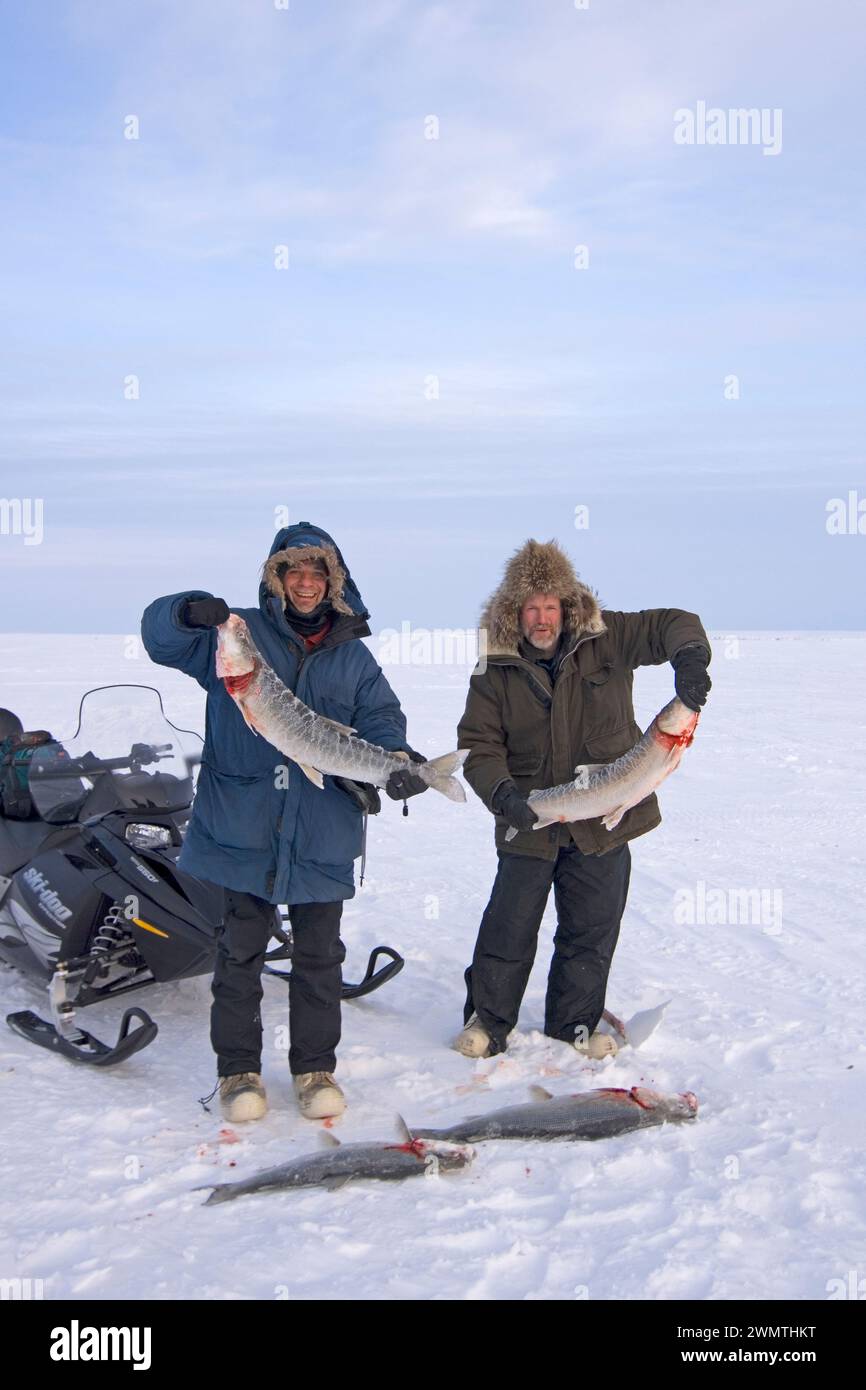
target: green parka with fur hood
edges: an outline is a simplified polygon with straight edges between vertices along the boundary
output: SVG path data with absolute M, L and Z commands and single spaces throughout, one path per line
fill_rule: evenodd
M 488 650 L 472 675 L 465 711 L 458 727 L 458 747 L 470 749 L 463 775 L 488 808 L 499 785 L 510 778 L 524 794 L 572 780 L 578 763 L 606 763 L 624 754 L 643 734 L 635 720 L 632 699 L 633 669 L 669 661 L 684 645 L 699 644 L 711 655 L 710 642 L 697 614 L 672 607 L 626 612 L 602 608 L 594 591 L 579 580 L 569 559 L 556 542 L 528 541 L 510 558 L 501 583 L 484 608 L 480 625 Z M 655 792 L 628 811 L 613 832 L 605 829 L 599 818 L 519 833 L 506 844 L 504 818 L 496 816 L 495 841 L 501 851 L 553 859 L 561 844 L 574 842 L 584 854 L 601 854 L 656 827 L 662 820 Z M 522 637 L 519 624 L 520 608 L 531 594 L 541 592 L 559 595 L 563 616 L 562 655 L 554 682 Z

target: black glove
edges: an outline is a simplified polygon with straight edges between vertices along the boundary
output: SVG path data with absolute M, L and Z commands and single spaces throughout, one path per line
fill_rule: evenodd
M 422 793 L 428 789 L 428 783 L 409 770 L 410 762 L 421 763 L 428 761 L 425 757 L 407 746 L 403 751 L 408 753 L 410 761 L 406 769 L 399 769 L 391 773 L 385 787 L 386 794 L 393 800 L 405 800 L 409 797 Z
M 675 688 L 677 697 L 691 710 L 699 711 L 706 701 L 707 694 L 712 684 L 707 669 L 709 654 L 702 645 L 682 647 L 670 660 L 675 672 Z
M 207 598 L 205 599 L 187 601 L 182 611 L 181 619 L 187 626 L 204 628 L 216 626 L 223 623 L 228 619 L 230 611 L 223 598 Z
M 381 810 L 381 802 L 376 785 L 356 781 L 345 777 L 335 776 L 333 780 L 336 786 L 341 790 L 346 793 L 359 809 L 367 814 L 378 814 Z
M 499 786 L 494 795 L 492 806 L 495 813 L 504 817 L 510 827 L 518 831 L 527 831 L 533 828 L 537 820 L 537 815 L 528 804 L 527 797 L 518 790 L 514 782 L 509 780 Z

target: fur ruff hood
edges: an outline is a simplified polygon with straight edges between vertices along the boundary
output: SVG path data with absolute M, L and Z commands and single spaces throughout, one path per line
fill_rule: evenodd
M 576 636 L 586 633 L 599 634 L 606 631 L 600 601 L 595 591 L 579 580 L 570 559 L 554 539 L 543 544 L 531 538 L 519 548 L 507 562 L 501 583 L 486 603 L 480 618 L 480 628 L 487 631 L 487 655 L 519 655 L 518 644 L 521 637 L 519 614 L 523 603 L 535 592 L 554 593 L 560 598 L 563 616 L 563 632 Z
M 288 564 L 294 566 L 304 562 L 324 561 L 328 576 L 327 596 L 335 612 L 345 615 L 352 615 L 354 611 L 345 600 L 343 596 L 347 573 L 340 562 L 335 546 L 324 542 L 320 544 L 302 545 L 279 550 L 269 556 L 262 567 L 262 581 L 269 592 L 284 602 L 285 598 L 281 568 Z

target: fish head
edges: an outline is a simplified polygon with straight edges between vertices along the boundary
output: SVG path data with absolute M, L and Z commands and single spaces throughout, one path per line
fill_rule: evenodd
M 217 627 L 216 673 L 222 679 L 237 680 L 255 671 L 260 662 L 258 655 L 251 641 L 246 622 L 238 615 L 231 613 L 226 621 Z
M 448 1141 L 413 1138 L 412 1148 L 431 1171 L 458 1171 L 471 1164 L 476 1155 L 475 1149 L 470 1145 L 453 1143 Z
M 631 1096 L 642 1108 L 658 1110 L 670 1121 L 694 1118 L 698 1110 L 698 1099 L 692 1092 L 667 1095 L 644 1087 L 636 1086 L 631 1089 Z
M 251 707 L 252 702 L 247 698 L 255 692 L 263 665 L 262 660 L 251 638 L 245 621 L 236 614 L 230 614 L 225 623 L 218 625 L 217 632 L 216 673 L 223 681 L 226 691 L 236 704 L 248 727 L 254 733 L 259 733 Z

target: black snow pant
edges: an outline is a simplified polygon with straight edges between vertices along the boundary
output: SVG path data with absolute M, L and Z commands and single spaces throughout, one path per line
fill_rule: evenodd
M 217 937 L 217 955 L 212 984 L 211 1037 L 219 1077 L 246 1072 L 261 1073 L 262 1029 L 260 1009 L 262 967 L 274 925 L 274 905 L 254 895 L 226 888 L 224 921 Z M 334 1072 L 341 1031 L 342 964 L 346 950 L 339 936 L 343 901 L 294 904 L 288 907 L 293 939 L 289 994 L 290 1072 L 295 1075 L 315 1071 Z
M 560 847 L 555 861 L 499 851 L 499 867 L 488 906 L 483 915 L 471 967 L 465 973 L 467 991 L 464 1024 L 475 1012 L 491 1039 L 491 1056 L 504 1051 L 510 1031 L 514 1028 L 536 953 L 538 932 L 552 883 L 554 888 L 557 922 L 546 993 L 544 1034 L 573 1043 L 578 1028 L 593 1033 L 604 1009 L 607 981 L 627 897 L 631 864 L 630 851 L 626 842 L 601 856 L 585 855 L 574 845 Z

